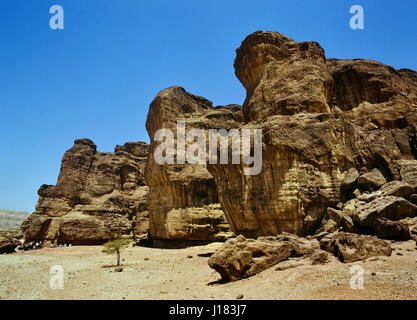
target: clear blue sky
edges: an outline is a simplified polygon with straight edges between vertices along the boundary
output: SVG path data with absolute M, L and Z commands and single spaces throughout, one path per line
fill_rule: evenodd
M 215 105 L 244 102 L 245 91 L 234 75 L 233 63 L 236 49 L 247 35 L 257 30 L 278 31 L 298 41 L 317 40 L 325 49 L 327 57 L 375 59 L 398 68 L 408 67 L 417 71 L 417 0 L 382 1 L 358 0 L 257 0 L 233 1 L 227 0 L 153 1 L 131 0 L 0 0 L 0 115 L 1 119 L 0 164 L 0 208 L 33 211 L 37 198 L 37 190 L 42 183 L 55 184 L 64 152 L 73 145 L 73 139 L 86 137 L 92 139 L 101 151 L 113 151 L 115 145 L 130 141 L 150 141 L 144 126 L 149 104 L 160 90 L 173 85 L 183 86 L 186 90 L 212 100 Z M 355 4 L 362 5 L 365 11 L 365 30 L 350 30 L 349 25 L 349 8 Z M 49 27 L 49 7 L 59 3 L 64 9 L 64 30 L 53 31 Z

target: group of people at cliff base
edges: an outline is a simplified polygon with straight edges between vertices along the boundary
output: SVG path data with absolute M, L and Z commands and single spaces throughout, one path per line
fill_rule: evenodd
M 73 245 L 69 244 L 52 244 L 51 243 L 50 248 L 67 247 L 71 247 Z

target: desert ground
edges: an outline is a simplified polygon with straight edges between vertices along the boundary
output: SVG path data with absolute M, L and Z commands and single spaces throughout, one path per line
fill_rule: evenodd
M 391 257 L 376 257 L 363 261 L 345 264 L 332 257 L 327 264 L 311 265 L 308 259 L 293 259 L 285 261 L 250 278 L 230 283 L 219 283 L 220 276 L 208 266 L 207 259 L 222 243 L 216 243 L 179 249 L 163 249 L 137 246 L 126 248 L 122 253 L 122 272 L 115 272 L 116 257 L 102 252 L 103 246 L 78 246 L 59 248 L 47 248 L 5 255 L 0 255 L 0 299 L 128 299 L 139 300 L 160 299 L 165 300 L 176 299 L 214 299 L 219 300 L 244 299 L 417 299 L 417 249 L 415 241 L 392 243 L 393 251 Z M 64 289 L 50 289 L 50 268 L 55 265 L 63 266 L 64 273 Z M 364 271 L 363 289 L 351 289 L 350 284 L 352 265 L 360 265 Z

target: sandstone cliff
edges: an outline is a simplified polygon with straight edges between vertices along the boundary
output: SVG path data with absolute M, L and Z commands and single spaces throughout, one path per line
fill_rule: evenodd
M 375 186 L 375 191 L 386 182 L 397 180 L 409 183 L 415 189 L 417 184 L 417 72 L 406 69 L 398 70 L 378 62 L 367 60 L 349 60 L 327 59 L 323 50 L 317 42 L 298 43 L 279 33 L 258 31 L 248 36 L 236 51 L 235 70 L 247 93 L 240 113 L 239 106 L 215 108 L 206 99 L 192 95 L 177 87 L 161 91 L 150 106 L 147 123 L 147 129 L 151 139 L 151 149 L 146 171 L 146 179 L 150 189 L 150 227 L 152 235 L 162 238 L 194 238 L 200 228 L 190 215 L 195 209 L 218 201 L 234 233 L 254 238 L 287 232 L 303 235 L 313 234 L 321 227 L 328 208 L 343 207 L 343 203 L 355 197 L 355 188 L 341 189 L 342 182 L 348 175 L 349 170 L 355 169 L 363 177 L 364 185 L 354 179 L 351 186 L 360 187 L 356 194 L 366 191 L 366 174 L 372 177 L 377 169 L 385 181 Z M 177 120 L 185 121 L 187 128 L 262 129 L 262 172 L 258 175 L 242 175 L 244 164 L 175 165 L 162 167 L 156 164 L 151 156 L 157 144 L 152 138 L 157 129 L 170 128 L 175 132 L 174 126 Z M 413 208 L 408 216 L 417 214 Z
M 66 152 L 62 160 L 61 169 L 56 186 L 42 185 L 38 191 L 39 197 L 36 210 L 21 226 L 26 242 L 42 240 L 54 241 L 59 243 L 88 244 L 100 243 L 119 236 L 145 236 L 148 232 L 148 209 L 147 202 L 148 188 L 145 183 L 144 178 L 145 165 L 150 146 L 143 142 L 129 142 L 122 146 L 116 146 L 114 153 L 97 152 L 95 143 L 87 139 L 75 140 L 74 146 Z

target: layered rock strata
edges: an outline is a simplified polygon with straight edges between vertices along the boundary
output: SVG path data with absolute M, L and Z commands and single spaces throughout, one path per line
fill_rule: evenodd
M 74 142 L 74 146 L 65 153 L 63 157 L 59 177 L 56 185 L 42 185 L 38 191 L 39 197 L 35 212 L 26 220 L 22 223 L 21 228 L 24 234 L 26 242 L 44 240 L 57 243 L 88 244 L 97 244 L 116 237 L 127 236 L 142 237 L 148 233 L 148 207 L 147 202 L 148 188 L 145 183 L 144 172 L 149 149 L 149 145 L 143 142 L 129 142 L 122 146 L 117 146 L 114 153 L 104 152 L 98 152 L 94 143 L 88 139 L 79 139 Z

